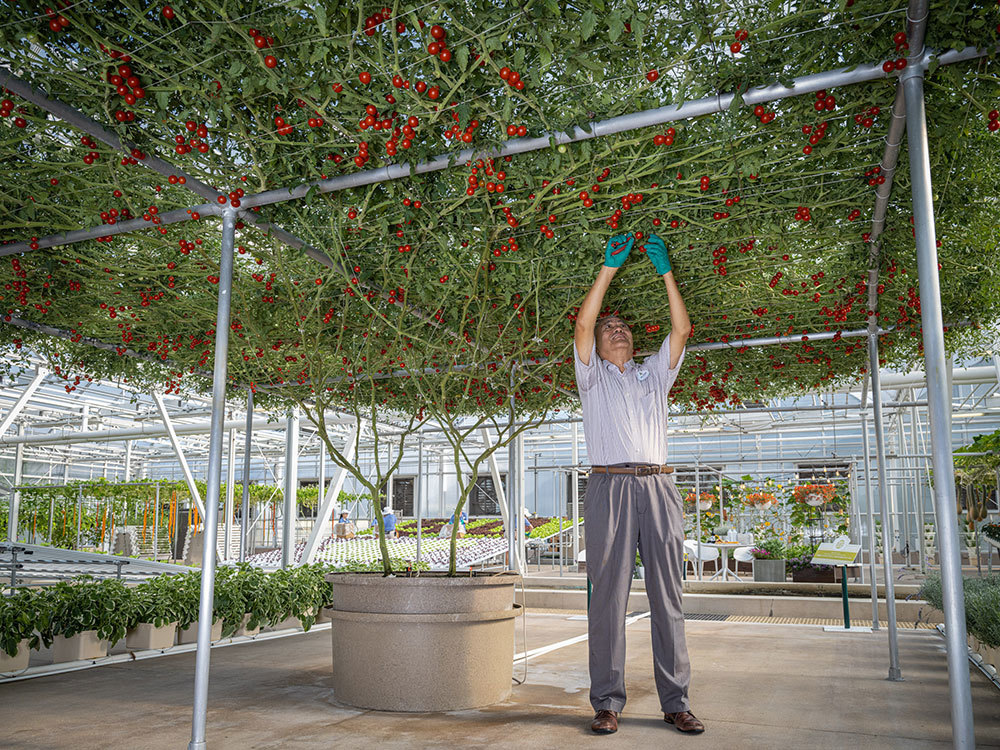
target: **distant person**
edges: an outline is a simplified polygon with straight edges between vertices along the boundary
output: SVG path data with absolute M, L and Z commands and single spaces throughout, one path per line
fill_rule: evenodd
M 526 536 L 530 536 L 533 529 L 532 525 L 529 518 L 525 515 L 524 522 L 524 526 L 525 526 L 524 530 Z
M 351 539 L 355 537 L 355 524 L 349 520 L 347 510 L 341 510 L 339 517 L 334 525 L 334 534 L 337 539 Z
M 387 538 L 396 538 L 397 534 L 396 530 L 397 522 L 397 518 L 392 507 L 386 506 L 383 510 L 383 518 L 386 535 Z
M 466 533 L 466 529 L 468 518 L 467 512 L 463 510 L 459 516 L 459 520 L 458 537 L 464 537 Z M 449 526 L 455 524 L 455 514 L 453 513 L 449 520 Z

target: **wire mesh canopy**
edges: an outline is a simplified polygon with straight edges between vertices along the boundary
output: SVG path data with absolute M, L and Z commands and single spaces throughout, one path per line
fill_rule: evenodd
M 606 236 L 627 231 L 664 237 L 695 326 L 692 342 L 720 342 L 754 336 L 805 336 L 866 327 L 871 222 L 897 77 L 909 56 L 905 4 L 857 1 L 838 9 L 815 1 L 780 7 L 754 2 L 649 7 L 638 3 L 405 5 L 386 7 L 221 2 L 210 14 L 193 5 L 140 8 L 118 3 L 63 4 L 48 15 L 16 2 L 0 28 L 9 85 L 21 83 L 66 109 L 62 119 L 12 92 L 4 95 L 1 125 L 3 241 L 19 249 L 1 268 L 5 316 L 68 334 L 63 340 L 11 325 L 0 326 L 5 344 L 44 350 L 71 390 L 78 376 L 103 375 L 203 391 L 214 345 L 220 238 L 210 213 L 239 208 L 229 361 L 231 383 L 291 386 L 338 401 L 364 396 L 404 412 L 440 400 L 456 411 L 477 412 L 514 398 L 525 409 L 568 403 L 573 390 L 570 344 L 575 311 L 597 268 Z M 958 63 L 938 66 L 947 51 L 996 45 L 998 14 L 995 4 L 940 2 L 929 8 L 927 97 L 945 321 L 975 324 L 947 331 L 950 346 L 977 345 L 977 326 L 995 322 L 998 307 L 993 179 L 1000 156 L 995 106 L 1000 98 L 995 63 L 981 51 Z M 799 392 L 858 377 L 866 365 L 864 347 L 835 337 L 764 349 L 706 352 L 688 358 L 672 398 L 699 407 Z M 906 164 L 899 164 L 879 241 L 878 320 L 895 330 L 881 342 L 886 363 L 905 364 L 920 354 L 919 309 Z M 656 348 L 665 332 L 666 291 L 639 249 L 606 301 L 633 324 L 637 349 Z M 870 71 L 868 80 L 753 105 L 754 91 L 834 70 Z M 725 106 L 717 114 L 641 128 L 642 113 L 713 99 Z M 131 220 L 147 230 L 54 247 L 45 237 L 82 228 L 110 232 Z M 548 146 L 547 133 L 587 133 L 614 117 L 627 122 L 618 133 Z M 295 201 L 246 207 L 309 183 L 352 184 L 326 193 L 318 186 L 298 188 Z M 416 165 L 462 150 L 442 171 L 418 175 Z M 519 155 L 516 144 L 542 137 L 542 149 Z M 511 361 L 534 364 L 509 378 Z M 421 377 L 367 379 L 390 372 Z

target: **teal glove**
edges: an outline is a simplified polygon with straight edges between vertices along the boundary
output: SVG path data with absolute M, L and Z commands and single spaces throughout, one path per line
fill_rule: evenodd
M 663 275 L 671 271 L 671 265 L 668 256 L 667 249 L 663 240 L 655 234 L 650 234 L 645 243 L 646 252 L 659 275 Z
M 631 234 L 625 235 L 617 235 L 610 238 L 606 245 L 604 266 L 619 268 L 623 265 L 629 254 L 635 242 L 635 237 Z

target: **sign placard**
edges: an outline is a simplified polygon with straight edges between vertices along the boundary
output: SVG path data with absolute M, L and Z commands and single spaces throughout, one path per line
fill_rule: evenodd
M 824 543 L 819 545 L 811 561 L 815 565 L 828 565 L 841 566 L 853 564 L 861 549 L 861 545 L 850 544 L 846 538 L 842 537 L 831 543 Z

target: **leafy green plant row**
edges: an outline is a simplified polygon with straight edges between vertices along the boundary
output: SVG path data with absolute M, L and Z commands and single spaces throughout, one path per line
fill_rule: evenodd
M 95 630 L 100 638 L 116 642 L 125 636 L 127 630 L 142 622 L 160 626 L 175 622 L 181 627 L 188 627 L 198 619 L 201 579 L 200 570 L 176 575 L 162 575 L 132 587 L 114 579 L 97 580 L 86 576 L 41 589 L 19 589 L 10 596 L 0 598 L 0 650 L 15 657 L 20 642 L 27 638 L 30 649 L 51 645 L 55 636 L 71 637 L 84 631 Z M 323 576 L 332 569 L 324 565 L 311 565 L 269 572 L 245 564 L 218 568 L 216 576 L 214 599 L 214 619 L 223 621 L 223 636 L 230 636 L 241 626 L 246 615 L 248 629 L 275 625 L 290 616 L 300 619 L 306 631 L 313 625 L 319 609 L 331 603 L 331 588 Z
M 992 648 L 1000 648 L 1000 574 L 984 577 L 965 577 L 964 582 L 965 614 L 967 631 L 985 645 Z M 938 573 L 927 578 L 921 589 L 921 596 L 938 610 L 943 610 L 943 599 L 941 578 Z

